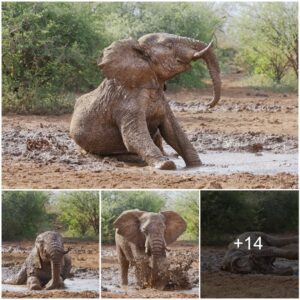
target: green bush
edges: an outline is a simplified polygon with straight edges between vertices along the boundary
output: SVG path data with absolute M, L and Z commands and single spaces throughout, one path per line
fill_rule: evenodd
M 262 231 L 268 233 L 277 233 L 298 232 L 298 192 L 294 191 L 212 191 L 214 192 L 206 191 L 201 193 L 201 238 L 202 244 L 223 244 L 228 242 L 234 235 L 249 231 Z
M 91 24 L 80 11 L 74 14 L 74 5 L 70 3 L 2 3 L 2 52 L 3 56 L 2 65 L 4 86 L 3 93 L 3 108 L 4 112 L 10 111 L 43 113 L 47 112 L 60 113 L 70 109 L 74 105 L 63 101 L 65 92 L 74 92 L 79 93 L 84 92 L 96 86 L 100 81 L 100 75 L 97 68 L 96 61 L 97 53 L 102 46 L 100 37 L 94 31 Z
M 36 236 L 38 232 L 40 232 L 43 227 L 47 227 L 48 223 L 48 216 L 46 212 L 46 206 L 49 200 L 49 195 L 44 192 L 9 191 L 11 192 L 2 192 L 2 236 L 3 240 L 13 240 L 23 238 L 32 238 Z

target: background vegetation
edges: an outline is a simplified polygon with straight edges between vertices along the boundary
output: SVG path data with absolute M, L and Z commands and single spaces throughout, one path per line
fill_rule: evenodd
M 201 241 L 203 245 L 216 244 L 221 244 L 226 243 L 231 240 L 234 235 L 249 231 L 262 231 L 268 233 L 273 233 L 277 234 L 282 233 L 298 233 L 298 192 L 294 191 L 206 191 L 201 193 Z
M 97 67 L 96 61 L 103 48 L 115 40 L 131 37 L 137 38 L 149 32 L 165 32 L 192 37 L 207 42 L 214 36 L 217 54 L 221 64 L 222 72 L 231 71 L 233 66 L 240 66 L 252 79 L 247 84 L 266 85 L 274 89 L 285 87 L 297 89 L 298 63 L 298 4 L 289 2 L 267 3 L 252 3 L 248 4 L 211 2 L 193 3 L 147 3 L 131 2 L 109 3 L 60 3 L 34 2 L 30 3 L 8 2 L 2 4 L 2 29 L 3 111 L 23 113 L 63 113 L 72 111 L 75 98 L 80 94 L 95 88 L 103 78 Z M 202 87 L 207 76 L 206 68 L 201 62 L 196 62 L 191 70 L 172 79 L 169 86 L 174 87 Z
M 137 192 L 129 191 L 102 191 L 101 210 L 101 241 L 104 243 L 114 243 L 114 234 L 113 223 L 123 211 L 131 209 L 138 209 L 151 212 L 157 212 L 167 210 L 172 210 L 177 212 L 184 218 L 187 223 L 187 231 L 178 239 L 186 240 L 197 241 L 199 236 L 199 196 L 198 192 L 172 192 L 136 191 Z
M 98 192 L 53 192 L 11 191 L 6 191 L 2 193 L 2 236 L 3 240 L 13 240 L 35 238 L 38 233 L 49 230 L 55 230 L 63 233 L 64 236 L 82 238 L 88 239 L 92 238 L 97 240 L 99 235 L 99 196 Z

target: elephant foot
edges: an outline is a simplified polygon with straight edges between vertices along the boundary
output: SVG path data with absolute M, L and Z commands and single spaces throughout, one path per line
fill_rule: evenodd
M 163 160 L 165 161 L 160 161 L 154 164 L 154 166 L 156 169 L 165 170 L 176 170 L 176 166 L 174 162 L 170 160 Z
M 53 282 L 52 278 L 46 285 L 45 288 L 47 290 L 55 289 L 59 289 L 64 288 L 64 283 L 62 278 L 60 278 L 59 282 L 55 282 L 57 283 Z
M 34 284 L 30 286 L 29 289 L 32 290 L 42 290 L 42 287 L 38 284 Z

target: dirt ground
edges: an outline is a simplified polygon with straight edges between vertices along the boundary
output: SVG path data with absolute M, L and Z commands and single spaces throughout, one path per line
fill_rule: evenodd
M 135 165 L 122 162 L 112 157 L 101 157 L 87 154 L 80 150 L 71 139 L 68 133 L 71 115 L 53 116 L 19 115 L 3 115 L 2 142 L 2 179 L 4 188 L 166 188 L 227 189 L 237 188 L 294 189 L 298 188 L 298 160 L 297 95 L 293 93 L 272 93 L 249 88 L 240 87 L 241 74 L 231 74 L 223 79 L 222 98 L 217 106 L 209 111 L 204 105 L 210 98 L 212 92 L 210 88 L 199 90 L 182 90 L 178 92 L 168 92 L 171 106 L 182 126 L 199 153 L 203 163 L 202 167 L 195 169 L 184 169 L 182 161 L 174 156 L 174 150 L 166 149 L 175 161 L 179 170 L 175 171 L 160 171 L 144 165 Z
M 299 277 L 297 275 L 291 276 L 280 276 L 256 274 L 235 274 L 219 270 L 226 251 L 226 247 L 207 247 L 201 246 L 201 297 L 204 298 L 298 298 L 298 281 Z M 294 269 L 296 274 L 298 274 L 298 261 L 290 261 L 283 259 L 277 259 L 278 263 L 284 264 L 288 264 Z
M 101 246 L 101 297 L 104 298 L 184 298 L 199 298 L 199 246 L 193 244 L 181 242 L 176 242 L 169 247 L 171 250 L 167 255 L 170 265 L 181 269 L 176 272 L 172 275 L 171 280 L 177 279 L 181 276 L 177 276 L 183 269 L 188 268 L 184 272 L 186 281 L 181 279 L 175 282 L 178 284 L 175 287 L 172 283 L 167 289 L 162 291 L 148 288 L 144 289 L 140 289 L 137 287 L 133 269 L 131 268 L 129 272 L 129 283 L 126 291 L 120 284 L 120 278 L 119 265 L 117 260 L 115 246 Z
M 72 249 L 69 254 L 72 260 L 71 278 L 65 280 L 65 289 L 61 290 L 54 290 L 48 291 L 44 290 L 40 291 L 29 291 L 26 286 L 4 285 L 2 287 L 2 297 L 5 298 L 99 298 L 99 243 L 90 241 L 81 241 L 73 239 L 65 239 L 65 249 L 71 247 Z M 19 271 L 22 264 L 30 252 L 34 244 L 34 241 L 22 241 L 18 242 L 2 242 L 2 280 L 3 280 L 15 274 Z

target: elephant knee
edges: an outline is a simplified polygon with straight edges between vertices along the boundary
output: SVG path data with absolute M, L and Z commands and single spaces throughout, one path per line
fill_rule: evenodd
M 34 276 L 29 276 L 31 277 L 28 277 L 27 281 L 27 285 L 30 290 L 41 290 L 42 288 L 41 284 L 38 278 Z

